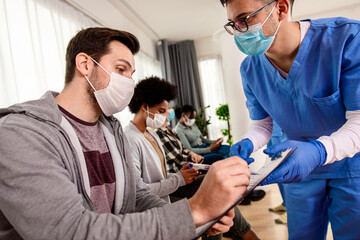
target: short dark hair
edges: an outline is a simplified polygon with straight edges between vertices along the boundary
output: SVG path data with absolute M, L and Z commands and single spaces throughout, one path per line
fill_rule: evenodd
M 220 0 L 221 4 L 224 6 L 227 4 L 228 0 Z M 292 12 L 293 5 L 295 0 L 289 0 L 291 5 L 291 10 Z M 264 0 L 260 0 L 260 1 L 264 1 Z M 267 2 L 270 2 L 266 0 L 265 0 Z
M 156 76 L 152 76 L 144 79 L 140 81 L 136 84 L 134 94 L 129 105 L 129 108 L 132 113 L 137 113 L 140 109 L 143 103 L 146 103 L 150 107 L 160 104 L 165 100 L 170 101 L 176 98 L 177 94 L 177 87 L 162 79 Z
M 94 27 L 81 30 L 71 39 L 67 47 L 66 54 L 66 65 L 65 84 L 70 83 L 74 76 L 75 66 L 75 59 L 78 54 L 82 52 L 87 54 L 91 56 L 95 61 L 99 62 L 100 58 L 109 52 L 109 43 L 115 40 L 120 42 L 127 46 L 134 55 L 140 50 L 140 45 L 138 39 L 132 34 L 128 32 L 114 29 L 98 27 Z
M 195 111 L 196 113 L 196 108 L 195 110 L 194 106 L 190 105 L 186 104 L 188 105 L 183 105 L 183 106 L 176 109 L 175 111 L 175 115 L 177 119 L 180 119 L 182 114 L 183 113 L 188 114 L 186 113 L 191 113 L 191 114 Z

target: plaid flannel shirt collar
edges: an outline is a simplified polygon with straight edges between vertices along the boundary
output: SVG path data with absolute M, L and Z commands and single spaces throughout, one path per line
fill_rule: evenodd
M 168 166 L 168 170 L 170 173 L 174 173 L 178 172 L 180 168 L 188 162 L 189 156 L 190 151 L 186 149 L 183 148 L 181 143 L 177 136 L 177 134 L 169 127 L 167 127 L 168 130 L 173 133 L 173 135 L 169 134 L 164 128 L 158 129 L 156 131 L 163 145 L 166 155 L 166 161 Z

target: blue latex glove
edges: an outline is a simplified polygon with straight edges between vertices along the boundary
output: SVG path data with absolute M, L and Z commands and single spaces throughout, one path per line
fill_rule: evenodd
M 277 144 L 269 148 L 264 150 L 264 153 L 267 154 L 271 157 L 275 155 L 281 151 L 285 150 L 289 148 L 296 148 L 296 150 L 276 169 L 265 179 L 264 179 L 260 185 L 265 185 L 275 183 L 285 183 L 296 182 L 300 181 L 311 173 L 315 168 L 320 166 L 324 164 L 327 156 L 326 150 L 322 143 L 316 140 L 309 142 L 304 142 L 289 140 L 282 143 Z
M 230 156 L 238 156 L 243 159 L 249 164 L 255 161 L 254 160 L 254 159 L 249 157 L 253 151 L 253 144 L 251 140 L 249 139 L 244 139 L 239 142 L 232 146 L 231 145 L 230 152 Z

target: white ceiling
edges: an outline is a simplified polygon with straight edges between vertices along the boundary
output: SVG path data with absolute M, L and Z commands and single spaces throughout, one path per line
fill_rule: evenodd
M 221 5 L 219 0 L 115 0 L 121 2 L 136 15 L 136 17 L 148 26 L 156 34 L 158 38 L 165 38 L 171 40 L 177 41 L 185 39 L 196 39 L 211 35 L 214 32 L 222 28 L 223 25 L 226 20 L 226 10 Z
M 162 39 L 164 38 L 173 41 L 178 41 L 188 39 L 197 39 L 211 36 L 223 30 L 223 24 L 227 23 L 226 10 L 221 5 L 219 0 L 110 0 L 115 6 L 133 20 L 141 28 L 152 33 L 154 37 Z M 293 15 L 295 20 L 323 14 L 325 12 L 333 11 L 336 15 L 336 10 L 360 4 L 360 0 L 295 0 L 294 11 Z

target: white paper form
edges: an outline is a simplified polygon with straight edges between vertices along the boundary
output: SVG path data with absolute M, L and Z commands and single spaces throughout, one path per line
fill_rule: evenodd
M 256 172 L 252 172 L 251 175 L 249 186 L 247 187 L 248 191 L 252 190 L 257 186 L 273 171 L 284 161 L 288 158 L 287 157 L 296 149 L 288 149 L 286 150 L 281 152 L 280 154 L 281 155 L 276 158 L 272 160 L 272 158 L 270 157 L 266 158 L 264 165 Z

